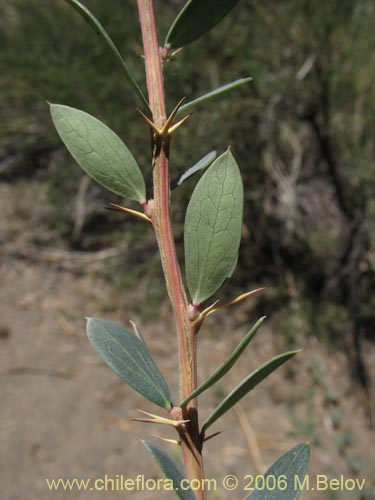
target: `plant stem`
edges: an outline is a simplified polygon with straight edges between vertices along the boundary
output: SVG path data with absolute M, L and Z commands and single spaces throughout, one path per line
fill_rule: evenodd
M 180 393 L 180 401 L 184 399 L 197 387 L 197 357 L 196 334 L 194 327 L 188 316 L 188 305 L 177 257 L 171 222 L 170 209 L 169 147 L 169 140 L 159 142 L 157 137 L 153 136 L 153 153 L 154 209 L 152 220 L 159 248 L 168 293 L 174 314 L 177 329 L 179 357 Z M 156 31 L 153 4 L 153 0 L 137 0 L 143 41 L 147 83 L 150 107 L 154 123 L 158 128 L 162 128 L 166 120 L 166 110 L 162 68 Z M 203 483 L 203 467 L 199 434 L 197 404 L 196 400 L 192 400 L 184 411 L 183 418 L 190 420 L 185 433 L 181 434 L 181 442 L 184 465 L 186 475 L 189 480 L 198 479 Z M 198 500 L 206 500 L 205 491 L 195 491 Z

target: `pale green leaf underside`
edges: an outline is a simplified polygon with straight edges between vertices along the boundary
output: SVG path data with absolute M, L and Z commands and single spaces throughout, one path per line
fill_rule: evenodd
M 188 102 L 179 108 L 177 114 L 177 118 L 181 115 L 191 111 L 195 107 L 201 104 L 211 100 L 215 99 L 252 81 L 251 76 L 246 78 L 242 78 L 217 88 L 193 100 Z
M 172 480 L 175 493 L 182 500 L 196 500 L 196 496 L 191 489 L 185 490 L 188 483 L 180 468 L 172 458 L 162 449 L 153 442 L 146 440 L 142 440 L 142 442 L 158 464 L 162 470 L 166 478 Z
M 180 405 L 182 408 L 186 407 L 187 403 L 191 400 L 195 398 L 217 382 L 219 380 L 230 370 L 249 344 L 254 337 L 261 325 L 264 321 L 266 317 L 263 317 L 257 321 L 257 322 L 251 329 L 245 337 L 230 355 L 218 368 L 213 374 L 185 399 Z
M 95 349 L 102 358 L 112 369 L 117 375 L 129 384 L 132 388 L 157 405 L 168 410 L 171 406 L 171 398 L 169 390 L 164 378 L 152 358 L 144 342 L 138 338 L 132 333 L 116 323 L 108 320 L 89 318 L 87 324 L 87 332 L 89 340 Z
M 237 163 L 229 150 L 214 161 L 199 181 L 193 193 L 187 209 L 184 233 L 186 276 L 188 288 L 193 302 L 198 305 L 215 293 L 230 274 L 236 261 L 240 243 L 243 207 L 243 187 L 240 173 Z
M 307 444 L 300 444 L 290 450 L 277 459 L 264 475 L 265 479 L 265 489 L 254 490 L 245 500 L 297 500 L 300 495 L 301 489 L 300 485 L 302 485 L 307 471 L 309 460 L 309 448 Z M 280 476 L 286 476 L 286 480 L 278 482 Z M 268 477 L 273 478 L 268 483 L 266 479 Z
M 212 151 L 204 156 L 196 163 L 191 167 L 186 170 L 181 176 L 174 180 L 171 184 L 171 190 L 179 186 L 188 179 L 190 178 L 198 172 L 208 167 L 215 159 L 217 154 L 216 151 Z
M 253 372 L 246 378 L 230 393 L 223 400 L 206 420 L 202 427 L 202 434 L 204 435 L 207 429 L 217 420 L 230 409 L 269 375 L 292 357 L 300 351 L 290 351 L 277 356 L 268 361 Z
M 215 25 L 223 19 L 233 7 L 237 4 L 239 0 L 188 0 L 177 16 L 168 32 L 165 43 L 175 48 L 181 47 L 195 40 L 212 29 Z
M 149 109 L 149 105 L 143 93 L 131 73 L 125 61 L 119 51 L 110 37 L 96 17 L 91 13 L 87 7 L 77 0 L 64 0 L 70 5 L 83 17 L 94 30 L 98 36 L 102 38 L 123 70 L 126 78 L 133 89 L 146 106 Z
M 77 162 L 86 173 L 105 188 L 121 196 L 140 202 L 146 200 L 146 191 L 144 179 L 136 161 L 124 143 L 111 129 L 94 117 L 83 111 L 63 105 L 50 104 L 52 120 L 58 133 L 69 151 Z

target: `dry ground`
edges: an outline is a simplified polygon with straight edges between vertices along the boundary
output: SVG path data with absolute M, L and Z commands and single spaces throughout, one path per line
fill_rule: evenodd
M 42 229 L 44 206 L 43 192 L 37 181 L 0 184 L 0 241 L 2 245 L 0 271 L 0 334 L 1 386 L 0 433 L 1 447 L 1 500 L 100 499 L 148 499 L 171 498 L 166 494 L 141 492 L 50 492 L 46 485 L 46 478 L 98 478 L 120 474 L 132 478 L 142 473 L 146 478 L 159 477 L 159 470 L 138 440 L 163 431 L 132 422 L 130 418 L 137 415 L 136 408 L 158 411 L 120 381 L 100 360 L 89 344 L 85 334 L 85 316 L 98 316 L 123 322 L 135 321 L 143 333 L 157 362 L 176 395 L 176 343 L 168 304 L 161 303 L 156 321 L 144 320 L 139 304 L 143 297 L 152 295 L 154 291 L 144 287 L 141 282 L 119 295 L 96 265 L 80 270 L 67 269 L 55 255 L 35 252 L 26 246 Z M 353 380 L 346 356 L 313 338 L 304 339 L 302 330 L 298 347 L 306 348 L 303 353 L 244 399 L 240 409 L 229 413 L 214 429 L 226 431 L 206 445 L 206 476 L 221 481 L 225 474 L 236 474 L 244 487 L 246 474 L 255 474 L 262 463 L 267 466 L 284 451 L 301 441 L 308 440 L 312 443 L 311 477 L 317 474 L 365 478 L 369 489 L 371 468 L 374 463 L 374 437 L 364 410 L 364 395 Z M 206 416 L 223 391 L 227 391 L 254 367 L 279 351 L 282 345 L 271 317 L 225 383 L 207 393 L 200 403 L 201 413 Z M 246 323 L 234 328 L 232 319 L 222 314 L 210 320 L 202 331 L 199 353 L 202 378 L 210 373 L 246 332 Z M 304 500 L 367 498 L 371 496 L 349 495 L 343 492 L 309 492 L 302 496 Z M 239 499 L 245 496 L 240 487 L 234 494 L 220 488 L 211 494 L 212 499 Z M 251 311 L 251 302 L 236 309 L 237 326 Z M 369 346 L 366 362 L 368 367 L 375 365 L 374 350 Z M 253 432 L 256 437 L 256 446 L 249 447 Z M 178 451 L 170 445 L 169 452 L 177 455 Z M 297 424 L 298 435 L 291 433 Z M 258 445 L 261 457 L 255 456 Z M 168 430 L 164 435 L 173 436 Z

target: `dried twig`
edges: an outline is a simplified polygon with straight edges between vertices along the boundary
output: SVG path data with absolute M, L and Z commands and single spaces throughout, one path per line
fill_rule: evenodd
M 259 474 L 263 474 L 265 472 L 266 468 L 261 456 L 260 451 L 256 437 L 254 432 L 252 428 L 248 417 L 245 413 L 241 404 L 237 403 L 238 404 L 234 406 L 234 410 L 239 421 L 241 427 L 246 438 L 252 459 Z

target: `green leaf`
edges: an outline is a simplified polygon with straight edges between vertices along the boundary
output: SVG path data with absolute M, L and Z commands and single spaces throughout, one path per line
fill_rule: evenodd
M 179 186 L 185 181 L 197 173 L 197 172 L 206 168 L 213 162 L 217 155 L 216 151 L 212 151 L 206 155 L 202 158 L 195 164 L 187 170 L 178 178 L 171 182 L 171 189 L 174 189 Z
M 141 202 L 146 200 L 146 191 L 144 179 L 136 161 L 126 146 L 116 134 L 104 124 L 92 116 L 80 110 L 62 105 L 50 104 L 52 119 L 59 135 L 74 158 L 85 172 L 105 188 L 119 195 Z
M 310 454 L 308 445 L 304 444 L 300 444 L 290 450 L 281 456 L 267 471 L 264 476 L 264 489 L 258 489 L 253 491 L 245 500 L 297 500 L 300 494 L 305 476 L 307 472 Z M 263 485 L 262 481 L 258 482 Z
M 226 84 L 211 91 L 187 103 L 180 107 L 177 113 L 176 118 L 183 114 L 191 111 L 191 109 L 207 101 L 214 99 L 223 95 L 235 89 L 252 81 L 251 76 L 246 78 L 242 78 L 230 83 Z
M 193 193 L 187 209 L 184 234 L 186 274 L 188 288 L 194 304 L 200 304 L 216 292 L 230 274 L 236 261 L 240 243 L 241 235 L 243 204 L 243 188 L 241 176 L 237 163 L 229 150 L 217 158 L 200 179 Z
M 238 258 L 239 256 L 237 252 L 236 258 L 233 263 L 232 267 L 229 271 L 226 277 L 225 282 L 230 279 L 233 275 L 237 267 L 238 262 Z
M 203 392 L 213 385 L 219 380 L 230 370 L 246 348 L 257 332 L 261 325 L 264 321 L 266 317 L 262 317 L 252 328 L 245 337 L 230 355 L 211 376 L 186 398 L 179 406 L 183 408 L 186 407 L 187 403 L 191 400 L 195 398 Z
M 170 479 L 173 484 L 173 488 L 177 496 L 182 500 L 196 500 L 196 496 L 190 488 L 185 490 L 188 484 L 188 482 L 177 464 L 167 453 L 153 442 L 146 440 L 142 440 L 142 442 L 147 449 L 154 458 L 162 470 L 166 478 Z
M 279 367 L 300 351 L 290 351 L 277 356 L 268 361 L 259 368 L 253 372 L 246 378 L 230 393 L 223 400 L 206 420 L 202 427 L 202 435 L 204 435 L 206 430 L 217 420 L 230 409 L 269 375 Z
M 130 385 L 134 389 L 146 398 L 162 408 L 170 409 L 172 405 L 170 393 L 165 380 L 152 358 L 143 340 L 141 340 L 129 331 L 116 323 L 107 320 L 92 318 L 88 318 L 87 327 L 88 338 L 95 349 L 102 358 L 112 369 L 116 374 Z
M 96 17 L 80 2 L 77 0 L 64 0 L 70 5 L 83 17 L 94 30 L 100 38 L 102 38 L 108 47 L 123 70 L 126 78 L 133 89 L 146 106 L 149 109 L 149 105 L 143 93 L 131 73 L 126 63 L 112 40 Z
M 166 38 L 165 45 L 169 44 L 174 48 L 178 48 L 184 46 L 200 37 L 204 34 L 208 32 L 228 14 L 231 9 L 237 4 L 239 0 L 189 0 L 180 11 L 170 28 Z

